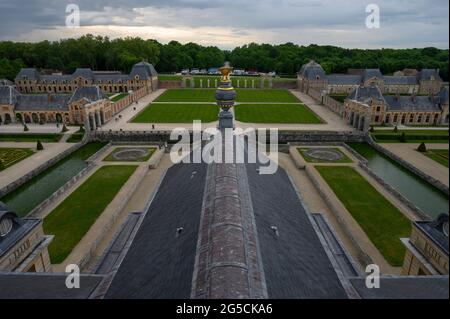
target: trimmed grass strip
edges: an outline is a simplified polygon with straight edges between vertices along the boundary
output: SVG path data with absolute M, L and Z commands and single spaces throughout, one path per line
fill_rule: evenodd
M 329 185 L 339 199 L 358 223 L 389 264 L 395 267 L 402 266 L 405 253 L 405 248 L 399 238 L 409 237 L 411 232 L 411 222 L 391 203 L 381 194 L 362 176 L 353 168 L 349 167 L 333 167 L 320 166 L 315 167 Z
M 53 264 L 58 264 L 63 262 L 83 237 L 84 237 L 91 227 L 135 171 L 138 166 L 104 166 L 96 172 L 67 198 L 44 219 L 44 229 L 45 233 L 54 235 L 55 237 L 49 248 L 50 257 Z

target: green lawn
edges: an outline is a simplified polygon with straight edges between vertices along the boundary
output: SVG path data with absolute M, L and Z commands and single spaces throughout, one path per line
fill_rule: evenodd
M 64 261 L 73 249 L 86 234 L 108 205 L 114 198 L 136 169 L 138 166 L 104 166 L 95 173 L 56 208 L 44 219 L 44 230 L 46 234 L 54 235 L 55 237 L 49 248 L 50 257 L 53 264 L 58 264 Z
M 115 103 L 116 102 L 120 101 L 121 100 L 129 95 L 128 93 L 121 93 L 119 94 L 118 94 L 112 98 L 111 97 L 111 101 Z
M 328 148 L 324 150 L 331 150 L 335 152 L 338 152 L 343 157 L 338 160 L 334 161 L 327 161 L 314 158 L 308 156 L 306 152 L 310 150 L 312 148 L 298 148 L 298 151 L 303 158 L 304 158 L 306 162 L 311 163 L 353 163 L 353 161 L 347 156 L 337 148 Z
M 344 103 L 345 99 L 347 98 L 349 94 L 329 94 L 330 97 L 338 101 L 339 102 Z
M 393 130 L 375 130 L 375 132 L 371 133 L 372 137 L 378 142 L 383 143 L 400 143 L 402 134 L 404 133 L 406 138 L 406 143 L 419 143 L 423 142 L 430 143 L 448 143 L 449 139 L 449 130 L 398 130 L 398 132 L 394 132 Z
M 195 120 L 200 120 L 205 123 L 217 121 L 218 120 L 219 108 L 217 105 L 209 104 L 198 105 L 192 104 L 162 104 L 154 103 L 156 104 L 151 104 L 139 114 L 132 122 L 135 123 L 191 123 Z
M 329 185 L 339 199 L 358 223 L 389 264 L 395 267 L 402 266 L 405 253 L 405 248 L 399 238 L 409 237 L 411 232 L 411 222 L 392 204 L 382 195 L 353 168 L 349 167 L 326 167 L 320 166 L 316 168 Z
M 430 150 L 430 149 L 423 155 L 425 155 L 435 161 L 446 167 L 449 167 L 449 150 L 445 149 L 436 149 Z
M 267 89 L 268 90 L 254 89 L 256 90 L 248 89 L 237 89 L 237 102 L 254 102 L 277 103 L 299 103 L 299 100 L 287 90 Z M 154 102 L 157 102 L 215 102 L 215 89 L 169 89 Z
M 84 133 L 76 133 L 72 134 L 67 140 L 67 143 L 76 143 L 81 142 L 84 136 Z
M 30 149 L 22 148 L 0 148 L 0 171 L 12 166 L 17 163 L 21 161 L 34 154 L 34 151 Z
M 61 139 L 62 135 L 63 134 L 27 134 L 23 133 L 25 134 L 0 134 L 0 142 L 36 142 L 39 140 L 44 143 L 52 143 L 57 142 Z
M 157 148 L 148 148 L 138 147 L 134 148 L 129 147 L 125 148 L 117 148 L 114 150 L 107 156 L 103 159 L 103 161 L 110 162 L 145 162 L 149 160 L 155 152 Z M 133 149 L 140 149 L 147 150 L 148 154 L 144 156 L 138 157 L 136 159 L 130 160 L 120 160 L 115 158 L 114 155 L 122 151 L 130 150 Z
M 263 123 L 310 124 L 318 124 L 322 123 L 319 117 L 305 106 L 301 104 L 284 104 L 279 105 L 275 104 L 266 104 L 262 105 L 252 104 L 243 104 L 235 106 L 236 120 L 249 123 Z

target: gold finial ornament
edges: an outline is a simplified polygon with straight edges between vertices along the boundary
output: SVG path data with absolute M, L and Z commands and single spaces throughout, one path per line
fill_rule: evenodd
M 222 73 L 221 81 L 224 82 L 231 82 L 231 80 L 230 76 L 233 71 L 233 68 L 231 67 L 229 62 L 225 62 L 225 65 L 218 70 Z

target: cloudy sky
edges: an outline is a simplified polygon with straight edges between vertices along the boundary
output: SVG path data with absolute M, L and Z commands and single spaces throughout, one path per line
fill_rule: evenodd
M 376 48 L 385 47 L 399 48 L 435 46 L 441 48 L 449 48 L 449 0 L 265 0 L 82 0 L 0 0 L 0 40 L 26 41 L 53 40 L 79 36 L 83 34 L 107 35 L 111 37 L 138 36 L 149 39 L 156 39 L 165 43 L 171 40 L 176 40 L 184 43 L 192 41 L 206 45 L 215 45 L 227 49 L 251 42 L 278 44 L 288 42 L 307 45 L 312 43 L 337 45 L 344 47 Z M 366 6 L 373 3 L 377 4 L 380 9 L 381 24 L 379 29 L 367 29 L 366 24 Z M 69 4 L 79 5 L 81 21 L 79 28 L 73 29 L 66 28 L 66 9 Z

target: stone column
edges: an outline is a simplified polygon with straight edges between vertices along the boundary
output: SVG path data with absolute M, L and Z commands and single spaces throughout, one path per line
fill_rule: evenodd
M 101 119 L 99 111 L 97 111 L 95 112 L 96 126 L 99 127 L 101 126 Z
M 96 122 L 94 114 L 90 113 L 89 116 L 89 118 L 91 125 L 92 130 L 96 130 L 97 126 L 96 127 Z
M 100 110 L 101 125 L 104 125 L 106 121 L 105 120 L 105 115 L 103 110 Z
M 195 88 L 195 81 L 193 77 L 192 77 L 190 81 L 190 84 L 191 88 Z
M 89 114 L 85 114 L 85 118 L 84 123 L 86 133 L 87 131 L 88 133 L 91 129 Z

